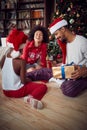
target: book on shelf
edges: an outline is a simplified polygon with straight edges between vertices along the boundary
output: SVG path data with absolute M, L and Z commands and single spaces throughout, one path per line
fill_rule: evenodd
M 5 19 L 5 13 L 1 12 L 0 13 L 0 19 Z
M 30 18 L 30 12 L 26 11 L 22 11 L 20 12 L 19 13 L 19 19 L 23 19 Z
M 43 26 L 44 24 L 44 20 L 40 19 L 36 19 L 38 20 L 32 20 L 32 27 L 36 25 L 40 25 Z
M 30 21 L 28 20 L 24 20 L 25 26 L 26 28 L 30 28 Z
M 2 22 L 0 22 L 0 29 L 3 29 L 4 27 L 3 27 L 3 23 Z M 2 31 L 0 30 L 0 31 Z
M 7 21 L 6 28 L 10 30 L 12 28 L 16 27 L 16 25 L 17 25 L 15 20 L 12 20 L 8 22 Z
M 16 13 L 17 12 L 13 11 L 11 13 L 11 19 L 16 19 Z
M 30 9 L 37 8 L 44 8 L 44 4 L 42 3 L 35 3 L 37 4 L 33 3 L 25 6 L 27 7 L 25 8 L 32 8 Z
M 39 19 L 35 20 L 35 25 L 39 25 L 43 26 L 44 24 L 44 20 L 42 19 Z
M 18 23 L 18 27 L 19 29 L 23 29 L 30 28 L 30 21 L 28 20 L 22 20 L 24 21 L 19 21 Z
M 45 0 L 19 0 L 19 2 L 43 2 Z
M 32 10 L 31 13 L 31 17 L 34 18 L 43 18 L 44 17 L 44 13 L 42 9 L 37 9 L 39 10 Z

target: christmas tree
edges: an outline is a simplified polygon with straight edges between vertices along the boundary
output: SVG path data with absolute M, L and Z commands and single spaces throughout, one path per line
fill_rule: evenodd
M 59 45 L 58 44 L 55 38 L 53 36 L 50 40 L 49 44 L 48 45 L 48 54 L 49 60 L 51 57 L 51 60 L 56 60 L 57 62 L 57 58 L 61 58 L 62 56 L 62 52 Z
M 74 32 L 81 35 L 85 36 L 87 39 L 87 0 L 66 0 L 68 1 L 64 0 L 56 0 L 56 12 L 54 12 L 52 20 L 55 18 L 59 17 L 63 17 L 64 18 L 68 21 L 70 29 Z

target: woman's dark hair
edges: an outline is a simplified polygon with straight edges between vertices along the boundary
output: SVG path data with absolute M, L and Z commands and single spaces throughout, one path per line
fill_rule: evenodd
M 49 42 L 49 38 L 48 31 L 45 27 L 38 25 L 34 27 L 29 33 L 29 38 L 28 36 L 29 41 L 35 40 L 34 39 L 34 33 L 39 30 L 40 31 L 43 33 L 43 41 L 41 42 L 48 43 Z

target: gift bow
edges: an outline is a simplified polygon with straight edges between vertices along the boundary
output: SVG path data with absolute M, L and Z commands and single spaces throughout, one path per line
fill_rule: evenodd
M 65 68 L 63 67 L 68 66 L 70 66 L 74 64 L 74 62 L 69 63 L 71 64 L 66 64 L 61 66 L 61 70 L 62 78 L 65 79 Z

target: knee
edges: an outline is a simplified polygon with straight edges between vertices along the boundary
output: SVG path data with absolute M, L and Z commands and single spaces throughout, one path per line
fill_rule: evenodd
M 44 94 L 45 93 L 47 92 L 47 86 L 45 84 L 41 84 L 41 87 L 40 87 Z
M 74 88 L 74 86 L 62 85 L 61 88 L 63 94 L 69 97 L 76 97 L 78 94 Z
M 72 97 L 76 97 L 77 95 L 72 92 L 69 92 L 65 90 L 62 90 L 62 92 L 65 96 Z
M 47 86 L 45 84 L 44 89 L 46 93 L 47 91 Z

